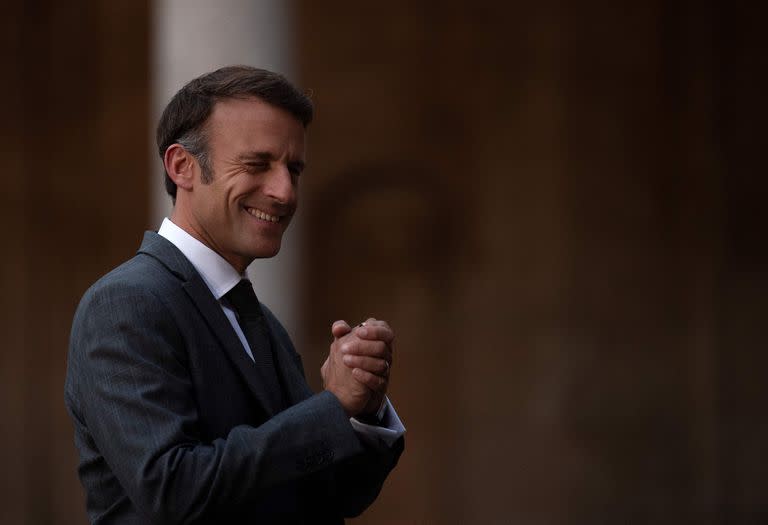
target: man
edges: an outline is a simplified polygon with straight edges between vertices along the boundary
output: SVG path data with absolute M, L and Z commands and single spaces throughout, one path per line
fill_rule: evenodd
M 87 507 L 91 523 L 338 523 L 363 511 L 373 501 L 403 449 L 403 428 L 386 396 L 392 358 L 393 332 L 386 323 L 372 318 L 354 328 L 339 320 L 332 327 L 333 344 L 321 370 L 325 391 L 314 395 L 306 384 L 301 361 L 282 325 L 256 298 L 244 272 L 255 258 L 274 256 L 297 205 L 297 185 L 305 163 L 304 132 L 312 117 L 312 103 L 279 75 L 250 67 L 227 67 L 193 80 L 176 94 L 163 113 L 158 128 L 158 146 L 174 208 L 157 233 L 147 232 L 136 256 L 98 281 L 85 293 L 73 321 L 65 389 L 66 404 L 75 426 L 75 441 L 80 454 L 79 474 L 87 495 Z

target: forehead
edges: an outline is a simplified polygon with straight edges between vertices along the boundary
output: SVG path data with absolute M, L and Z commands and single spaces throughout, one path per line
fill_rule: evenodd
M 305 129 L 301 122 L 287 111 L 271 105 L 256 97 L 234 98 L 223 99 L 216 102 L 207 123 L 209 142 L 211 147 L 255 148 L 275 150 L 288 150 L 295 153 L 303 153 Z

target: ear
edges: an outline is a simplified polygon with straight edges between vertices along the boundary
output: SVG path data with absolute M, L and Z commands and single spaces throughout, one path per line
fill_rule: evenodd
M 180 188 L 187 190 L 192 190 L 195 179 L 195 173 L 196 159 L 179 144 L 171 144 L 164 153 L 164 166 L 167 173 L 171 180 Z

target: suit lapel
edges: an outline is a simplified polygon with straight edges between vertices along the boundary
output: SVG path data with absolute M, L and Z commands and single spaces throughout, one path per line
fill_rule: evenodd
M 270 329 L 270 339 L 274 350 L 275 364 L 289 402 L 291 406 L 305 400 L 313 394 L 306 381 L 302 375 L 297 364 L 288 349 L 284 347 Z
M 146 232 L 139 253 L 145 253 L 157 259 L 183 282 L 182 286 L 202 315 L 211 331 L 215 335 L 229 360 L 248 386 L 251 392 L 262 406 L 271 414 L 279 412 L 281 407 L 276 406 L 269 394 L 259 380 L 254 363 L 249 357 L 218 302 L 214 297 L 205 283 L 189 261 L 174 245 L 154 232 Z M 252 349 L 254 354 L 265 350 L 261 349 Z M 278 369 L 283 368 L 282 362 Z

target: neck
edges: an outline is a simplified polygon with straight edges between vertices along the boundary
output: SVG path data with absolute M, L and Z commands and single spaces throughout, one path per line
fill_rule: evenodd
M 216 244 L 206 233 L 203 229 L 196 227 L 194 222 L 188 219 L 187 215 L 179 210 L 178 206 L 174 206 L 170 218 L 173 223 L 197 240 L 215 252 L 231 265 L 239 274 L 243 275 L 250 261 L 246 261 L 232 255 L 228 256 L 219 249 Z

